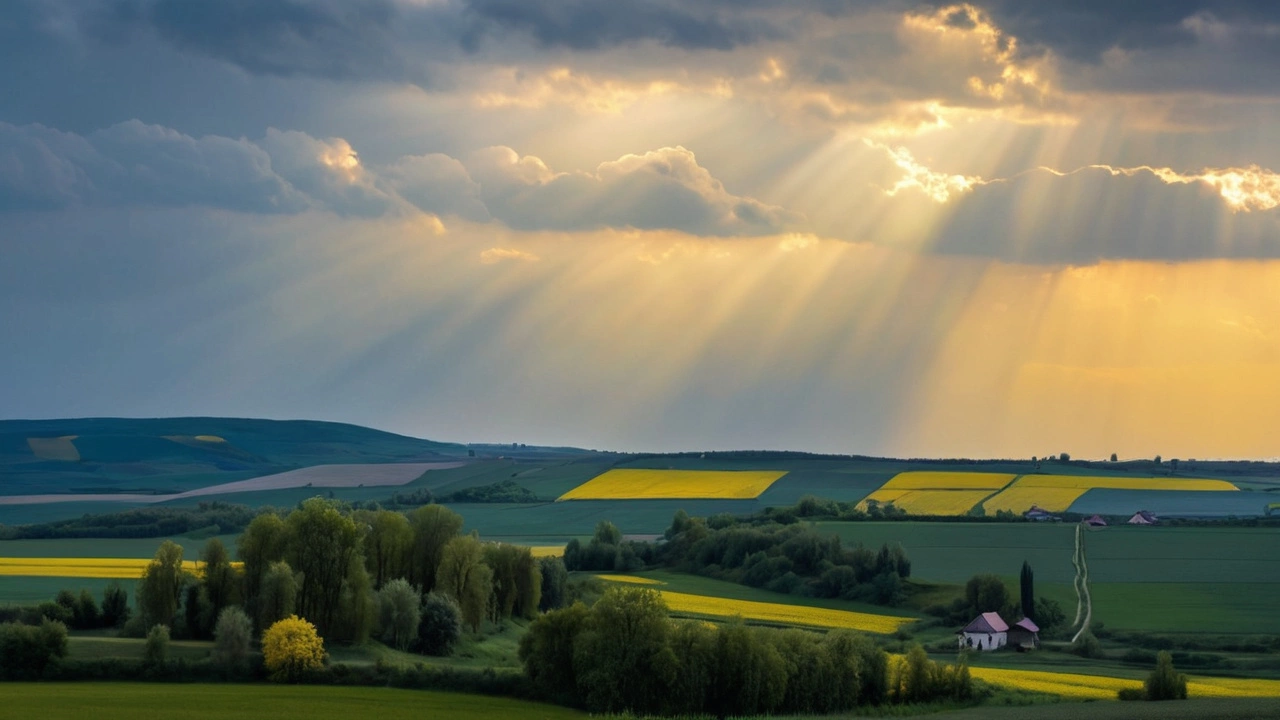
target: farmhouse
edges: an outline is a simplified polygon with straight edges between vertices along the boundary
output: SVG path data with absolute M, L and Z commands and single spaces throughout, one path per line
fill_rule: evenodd
M 1024 517 L 1029 520 L 1039 521 L 1056 520 L 1059 519 L 1042 508 L 1034 504 L 1024 513 Z
M 1021 649 L 1034 649 L 1039 647 L 1038 633 L 1039 627 L 1029 618 L 1024 618 L 1013 625 L 1007 632 L 1008 642 L 1011 646 Z
M 1095 527 L 1105 527 L 1109 524 L 1099 515 L 1095 514 L 1084 521 L 1087 525 Z
M 1158 522 L 1157 516 L 1153 513 L 1144 510 L 1140 510 L 1131 517 L 1127 522 L 1127 524 L 1136 525 L 1152 525 Z
M 958 644 L 960 648 L 974 648 L 986 651 L 995 650 L 1007 644 L 1009 625 L 995 612 L 987 612 L 980 615 L 958 633 Z

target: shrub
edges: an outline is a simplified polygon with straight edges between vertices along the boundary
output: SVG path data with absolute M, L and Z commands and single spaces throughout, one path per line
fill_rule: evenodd
M 1142 688 L 1122 688 L 1117 693 L 1119 701 L 1138 701 L 1147 700 L 1146 691 Z
M 450 654 L 462 634 L 461 612 L 458 606 L 451 598 L 439 593 L 432 592 L 427 595 L 422 605 L 421 618 L 418 628 L 418 650 L 423 654 L 439 656 L 446 656 Z
M 252 643 L 252 624 L 246 613 L 239 606 L 231 606 L 223 609 L 219 615 L 214 631 L 214 648 L 212 654 L 214 662 L 228 668 L 241 668 L 246 664 Z
M 1168 651 L 1160 651 L 1157 656 L 1156 666 L 1154 670 L 1144 683 L 1147 699 L 1155 701 L 1166 700 L 1185 700 L 1187 696 L 1187 679 L 1185 675 L 1177 673 L 1173 665 L 1172 657 Z
M 63 623 L 46 619 L 39 626 L 10 623 L 0 624 L 0 678 L 15 679 L 33 679 L 41 677 L 49 665 L 67 654 L 67 629 Z
M 157 624 L 148 631 L 144 649 L 144 663 L 153 667 L 163 666 L 167 662 L 170 642 L 170 629 L 167 625 Z
M 1103 657 L 1103 653 L 1100 642 L 1090 631 L 1086 630 L 1070 645 L 1069 652 L 1085 658 L 1095 659 Z
M 293 615 L 274 623 L 263 633 L 262 646 L 265 667 L 274 681 L 297 682 L 306 672 L 323 667 L 326 657 L 322 640 L 317 633 L 315 626 L 304 619 Z

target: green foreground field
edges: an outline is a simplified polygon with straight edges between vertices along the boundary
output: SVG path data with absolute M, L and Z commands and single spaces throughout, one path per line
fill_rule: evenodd
M 479 720 L 520 717 L 532 720 L 554 720 L 584 718 L 588 715 L 566 708 L 511 699 L 453 693 L 376 688 L 312 686 L 109 683 L 16 683 L 0 685 L 5 697 L 0 710 L 0 717 L 51 720 L 80 720 L 84 718 L 127 718 L 131 720 L 220 720 L 231 717 L 240 720 L 286 720 L 290 718 L 326 718 L 375 717 L 381 720 L 404 720 L 433 717 Z

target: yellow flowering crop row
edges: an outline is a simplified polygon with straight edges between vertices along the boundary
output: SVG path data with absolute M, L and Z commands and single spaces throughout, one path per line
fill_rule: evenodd
M 1009 484 L 1017 476 L 1012 474 L 973 472 L 954 472 L 910 471 L 897 474 L 882 486 L 882 490 L 998 490 Z
M 612 469 L 563 494 L 558 500 L 594 499 L 755 499 L 786 473 L 782 471 L 711 471 L 632 469 Z
M 602 574 L 597 576 L 602 580 L 621 583 L 649 585 L 661 585 L 665 583 L 655 579 L 630 575 Z
M 983 505 L 985 512 L 990 516 L 1002 510 L 1020 514 L 1027 511 L 1034 505 L 1051 512 L 1064 512 L 1088 490 L 1079 488 L 1021 487 L 1019 483 L 987 500 Z
M 892 489 L 875 491 L 858 506 L 865 511 L 868 500 L 874 500 L 883 505 L 892 502 L 895 507 L 913 515 L 965 515 L 976 505 L 992 494 L 992 490 L 901 490 Z
M 913 622 L 913 618 L 899 617 L 786 604 L 749 601 L 665 591 L 659 591 L 670 610 L 675 613 L 727 618 L 737 616 L 750 620 L 789 625 L 832 628 L 847 628 L 871 633 L 888 634 L 895 632 L 903 625 Z
M 1099 477 L 1052 475 L 1028 475 L 1020 478 L 1010 487 L 984 503 L 985 510 L 990 514 L 1003 510 L 1019 513 L 1026 512 L 1033 504 L 1051 512 L 1064 512 L 1081 496 L 1090 489 L 1201 491 L 1237 491 L 1238 487 L 1226 481 L 1206 479 L 1135 478 L 1121 477 Z
M 971 676 L 992 684 L 1055 695 L 1067 698 L 1085 700 L 1115 700 L 1120 689 L 1142 687 L 1142 681 L 1110 677 L 1053 672 L 980 667 L 971 667 Z
M 556 545 L 554 546 L 530 546 L 531 553 L 534 558 L 551 557 L 559 557 L 564 554 L 564 545 Z
M 1231 483 L 1223 480 L 1201 479 L 1145 478 L 1119 477 L 1101 477 L 1050 475 L 1024 475 L 1018 481 L 1014 487 L 1041 487 L 1060 488 L 1140 490 L 1220 491 L 1238 491 L 1237 487 Z
M 29 576 L 52 577 L 137 579 L 141 577 L 150 560 L 141 558 L 0 558 L 0 576 Z M 202 564 L 194 561 L 183 561 L 184 569 L 197 575 L 201 570 Z M 235 567 L 242 567 L 242 563 L 231 563 Z
M 974 667 L 970 671 L 973 677 L 992 684 L 1057 695 L 1068 698 L 1111 700 L 1117 699 L 1117 691 L 1124 688 L 1140 688 L 1143 684 L 1138 680 L 1090 675 L 996 668 Z M 1280 680 L 1207 677 L 1194 676 L 1188 680 L 1188 697 L 1280 697 Z

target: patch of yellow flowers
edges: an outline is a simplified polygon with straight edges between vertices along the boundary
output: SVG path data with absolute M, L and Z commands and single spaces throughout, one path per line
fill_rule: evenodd
M 970 667 L 971 676 L 992 684 L 1079 700 L 1116 700 L 1118 690 L 1126 688 L 1142 688 L 1141 680 L 1092 675 L 981 667 Z M 1187 687 L 1189 697 L 1280 697 L 1280 680 L 1206 677 L 1189 678 Z
M 625 499 L 751 499 L 756 498 L 787 472 L 783 471 L 711 471 L 689 470 L 623 469 L 612 469 L 563 494 L 558 500 Z
M 0 558 L 0 576 L 139 579 L 151 560 L 146 558 Z M 183 561 L 183 569 L 196 575 L 202 572 L 202 563 L 191 561 Z M 236 562 L 231 565 L 237 568 L 243 567 L 242 563 Z

